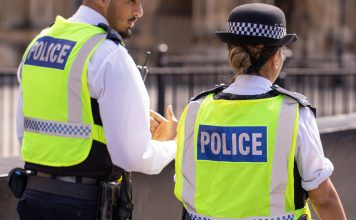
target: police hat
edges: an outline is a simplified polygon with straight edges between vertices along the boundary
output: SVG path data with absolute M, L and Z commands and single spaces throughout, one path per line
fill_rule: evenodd
M 283 11 L 277 7 L 272 5 L 259 3 L 253 3 L 251 4 L 247 4 L 241 5 L 233 9 L 230 14 L 226 31 L 218 31 L 216 33 L 220 40 L 226 43 L 237 45 L 257 45 L 259 44 L 271 46 L 280 46 L 290 44 L 297 40 L 297 34 L 286 34 L 286 20 Z

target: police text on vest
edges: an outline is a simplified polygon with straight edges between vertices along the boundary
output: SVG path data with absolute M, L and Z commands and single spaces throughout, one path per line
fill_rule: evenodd
M 197 142 L 197 159 L 200 160 L 225 161 L 234 162 L 267 162 L 267 127 L 263 126 L 253 126 L 231 127 L 214 126 L 200 125 Z
M 45 36 L 38 39 L 33 45 L 29 51 L 24 64 L 45 67 L 59 69 L 63 70 L 67 62 L 69 56 L 72 50 L 76 43 L 72 41 L 54 38 L 49 36 Z

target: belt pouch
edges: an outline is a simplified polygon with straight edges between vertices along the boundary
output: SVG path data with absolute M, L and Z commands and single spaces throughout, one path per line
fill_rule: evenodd
M 120 184 L 116 182 L 101 182 L 100 185 L 100 195 L 99 200 L 100 198 L 99 204 L 100 206 L 98 215 L 100 220 L 110 220 L 114 219 L 114 209 L 117 202 L 120 189 Z
M 11 191 L 14 195 L 16 198 L 20 198 L 25 188 L 26 188 L 28 175 L 27 171 L 21 168 L 14 168 L 9 172 L 7 182 L 8 180 L 8 185 Z
M 119 194 L 115 209 L 114 210 L 114 220 L 131 220 L 132 218 L 133 211 L 132 194 L 132 188 L 131 173 L 125 172 L 122 176 L 121 187 L 120 191 L 118 191 Z

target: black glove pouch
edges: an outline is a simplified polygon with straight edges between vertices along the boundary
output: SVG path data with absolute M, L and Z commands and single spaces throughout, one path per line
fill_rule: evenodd
M 132 194 L 131 173 L 124 172 L 123 177 L 121 185 L 121 189 L 119 192 L 118 199 L 114 212 L 114 219 L 117 220 L 131 220 L 132 218 L 133 211 Z
M 133 206 L 132 201 L 131 184 L 130 173 L 123 173 L 122 179 L 120 183 L 114 182 L 101 182 L 100 187 L 100 203 L 98 211 L 98 219 L 103 220 L 131 220 L 132 218 Z
M 115 206 L 117 202 L 118 198 L 118 195 L 120 191 L 121 185 L 116 182 L 101 182 L 100 185 L 100 189 L 99 204 L 100 206 L 98 210 L 99 211 L 98 215 L 98 219 L 103 220 L 110 220 L 114 219 Z
M 15 197 L 20 198 L 22 194 L 26 187 L 28 175 L 27 171 L 21 168 L 15 168 L 11 170 L 8 175 L 8 185 L 11 191 L 14 195 Z

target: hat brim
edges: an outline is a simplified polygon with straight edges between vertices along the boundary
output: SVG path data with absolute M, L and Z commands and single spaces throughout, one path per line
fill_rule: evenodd
M 243 35 L 239 35 L 227 32 L 216 32 L 216 34 L 221 41 L 225 43 L 237 45 L 259 45 L 259 44 L 271 46 L 280 46 L 292 44 L 294 42 L 298 39 L 296 34 L 286 34 L 283 38 L 279 39 L 275 39 L 266 37 L 258 36 Z

